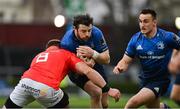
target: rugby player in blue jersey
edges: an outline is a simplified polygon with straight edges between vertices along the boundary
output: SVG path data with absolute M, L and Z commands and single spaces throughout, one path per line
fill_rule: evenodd
M 86 57 L 94 60 L 95 62 L 95 64 L 93 68 L 101 74 L 101 75 L 106 81 L 107 83 L 107 78 L 102 64 L 109 64 L 110 60 L 110 57 L 108 47 L 105 40 L 104 36 L 101 30 L 95 26 L 93 24 L 93 18 L 91 17 L 87 14 L 82 14 L 84 15 L 78 15 L 74 17 L 73 22 L 73 28 L 67 31 L 61 40 L 61 44 L 60 45 L 61 47 L 70 51 L 78 54 L 79 57 Z M 102 92 L 101 88 L 96 85 L 91 81 L 84 75 L 83 76 L 72 73 L 70 73 L 69 76 L 70 80 L 89 94 L 91 98 L 91 107 L 94 108 L 101 108 L 99 107 L 107 108 L 108 106 L 108 99 L 107 92 Z
M 129 65 L 133 60 L 136 56 L 139 59 L 142 67 L 142 71 L 139 76 L 139 77 L 141 81 L 141 88 L 139 92 L 135 95 L 129 99 L 125 106 L 125 108 L 137 108 L 143 105 L 144 105 L 148 108 L 165 108 L 169 107 L 164 103 L 160 103 L 160 96 L 161 96 L 167 91 L 170 81 L 170 74 L 168 70 L 168 63 L 171 57 L 173 49 L 179 49 L 180 47 L 180 40 L 178 36 L 171 32 L 158 28 L 157 25 L 156 13 L 154 10 L 150 9 L 144 9 L 140 12 L 139 16 L 139 20 L 140 32 L 134 34 L 129 42 L 124 55 L 117 65 L 113 70 L 114 73 L 117 74 L 121 73 L 127 70 L 127 69 Z

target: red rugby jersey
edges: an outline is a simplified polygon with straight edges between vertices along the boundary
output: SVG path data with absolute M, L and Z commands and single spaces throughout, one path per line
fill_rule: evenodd
M 80 59 L 76 57 L 76 55 L 66 50 L 57 48 L 58 49 L 48 49 L 45 51 L 38 54 L 32 61 L 30 68 L 26 71 L 24 73 L 22 77 L 23 78 L 29 78 L 38 82 L 44 83 L 45 84 L 51 87 L 52 87 L 57 90 L 59 89 L 59 85 L 60 83 L 64 78 L 70 70 L 75 71 L 76 73 L 75 64 L 81 61 Z

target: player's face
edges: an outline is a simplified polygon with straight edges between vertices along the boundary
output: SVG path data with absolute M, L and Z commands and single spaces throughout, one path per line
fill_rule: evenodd
M 156 26 L 157 21 L 154 19 L 153 18 L 151 14 L 140 14 L 139 19 L 139 23 L 140 29 L 142 33 L 147 35 L 154 34 L 151 32 L 155 32 L 153 31 Z
M 79 28 L 75 28 L 74 30 L 75 30 L 76 37 L 79 39 L 86 41 L 91 37 L 92 28 L 92 24 L 91 24 L 88 26 L 81 24 L 80 23 Z

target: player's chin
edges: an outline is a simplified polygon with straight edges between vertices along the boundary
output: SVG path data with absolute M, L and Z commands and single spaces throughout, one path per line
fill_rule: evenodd
M 148 31 L 148 29 L 144 28 L 140 28 L 140 31 L 143 33 L 147 33 Z

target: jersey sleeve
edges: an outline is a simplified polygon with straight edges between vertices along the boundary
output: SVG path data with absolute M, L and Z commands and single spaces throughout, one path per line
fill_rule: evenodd
M 108 50 L 108 47 L 104 36 L 101 30 L 100 29 L 96 28 L 93 33 L 94 40 L 93 38 L 94 42 L 96 42 L 95 45 L 95 50 L 101 53 L 101 52 L 105 52 L 104 51 Z
M 70 31 L 67 31 L 61 40 L 60 47 L 64 49 L 68 50 L 72 52 L 75 52 L 74 46 L 73 43 L 72 39 L 73 41 L 72 36 L 73 31 L 72 30 L 68 30 Z
M 165 37 L 165 41 L 167 42 L 168 46 L 171 46 L 169 47 L 174 48 L 178 50 L 180 49 L 180 37 L 177 35 L 171 32 L 169 32 Z
M 125 54 L 132 58 L 134 58 L 136 53 L 135 42 L 136 42 L 134 36 L 133 36 L 129 42 L 125 52 Z

